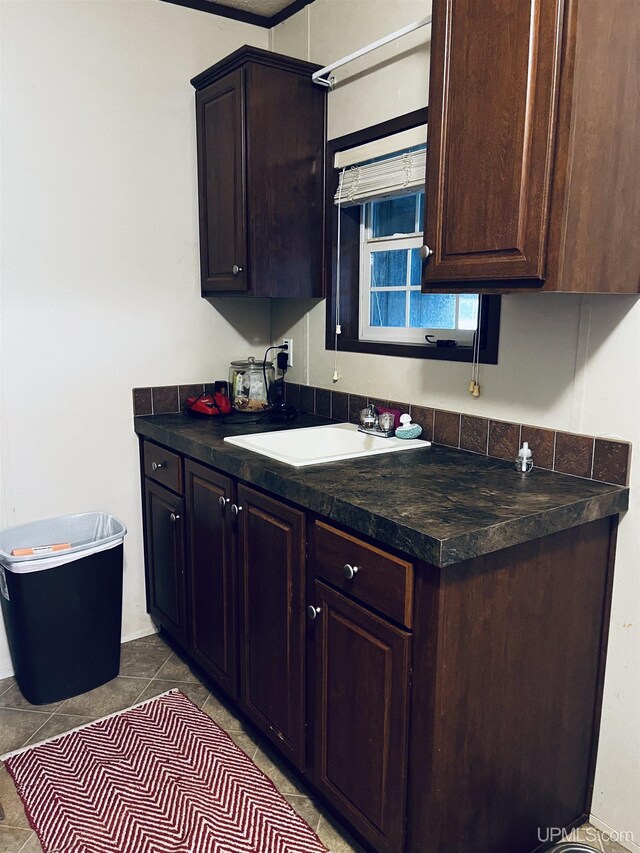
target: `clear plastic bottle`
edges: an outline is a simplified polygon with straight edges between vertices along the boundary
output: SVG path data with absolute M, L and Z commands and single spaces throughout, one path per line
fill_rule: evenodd
M 522 446 L 519 451 L 518 455 L 515 459 L 515 467 L 517 471 L 524 474 L 528 473 L 532 470 L 533 466 L 532 452 L 528 445 L 528 442 L 523 442 Z

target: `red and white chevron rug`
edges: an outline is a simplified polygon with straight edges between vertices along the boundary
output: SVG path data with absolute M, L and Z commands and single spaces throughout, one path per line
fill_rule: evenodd
M 210 718 L 181 693 L 173 692 L 9 757 L 5 762 L 45 853 L 326 853 L 326 848 L 259 769 Z

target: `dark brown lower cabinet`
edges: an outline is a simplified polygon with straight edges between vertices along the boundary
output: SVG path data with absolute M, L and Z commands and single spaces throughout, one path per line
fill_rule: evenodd
M 305 513 L 242 484 L 214 469 L 182 457 L 146 440 L 142 447 L 145 470 L 145 532 L 148 611 L 152 617 L 229 697 L 236 700 L 250 719 L 301 771 L 305 766 Z M 179 495 L 154 480 L 168 479 Z M 184 499 L 182 473 L 184 465 Z
M 184 547 L 184 524 L 183 499 L 147 478 L 144 485 L 145 495 L 145 526 L 148 613 L 181 645 L 185 645 L 187 640 L 185 564 Z
M 243 484 L 214 469 L 187 459 L 147 440 L 143 445 L 147 598 L 150 615 L 302 773 L 328 805 L 377 853 L 533 853 L 542 849 L 539 834 L 583 823 L 590 811 L 600 714 L 617 519 L 603 518 L 443 568 L 424 563 Z
M 440 569 L 426 565 L 416 575 L 412 665 L 412 687 L 406 851 L 413 853 L 529 853 L 540 850 L 550 828 L 568 828 L 584 822 L 589 816 L 599 725 L 615 537 L 615 521 L 605 518 Z
M 313 606 L 320 609 L 316 619 L 314 686 L 315 694 L 314 711 L 315 725 L 314 782 L 318 789 L 377 850 L 390 852 L 404 850 L 407 745 L 408 729 L 408 687 L 411 635 L 316 579 Z
M 241 670 L 241 703 L 245 712 L 253 721 L 300 770 L 305 767 L 305 696 L 304 685 L 305 629 L 304 618 L 305 514 L 250 488 L 238 485 L 238 542 L 242 655 Z
M 188 538 L 189 618 L 190 627 L 189 652 L 206 673 L 233 699 L 237 693 L 236 647 L 236 591 L 233 546 L 233 529 L 229 523 L 234 485 L 230 478 L 198 463 L 187 460 L 185 464 L 186 503 Z

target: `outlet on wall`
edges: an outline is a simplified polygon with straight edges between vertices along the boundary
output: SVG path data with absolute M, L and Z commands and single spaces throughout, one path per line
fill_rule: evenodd
M 289 338 L 282 338 L 282 345 L 287 345 L 288 362 L 288 366 L 291 367 L 293 366 L 293 339 Z

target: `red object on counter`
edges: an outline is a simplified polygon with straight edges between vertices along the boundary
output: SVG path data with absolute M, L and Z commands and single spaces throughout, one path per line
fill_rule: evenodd
M 231 403 L 229 399 L 226 395 L 221 392 L 216 392 L 214 395 L 214 400 L 217 406 L 223 414 L 230 413 L 232 408 Z
M 187 398 L 184 404 L 184 411 L 189 414 L 194 414 L 212 417 L 231 412 L 231 404 L 229 398 L 221 392 L 217 392 L 213 395 L 209 394 L 203 394 Z

